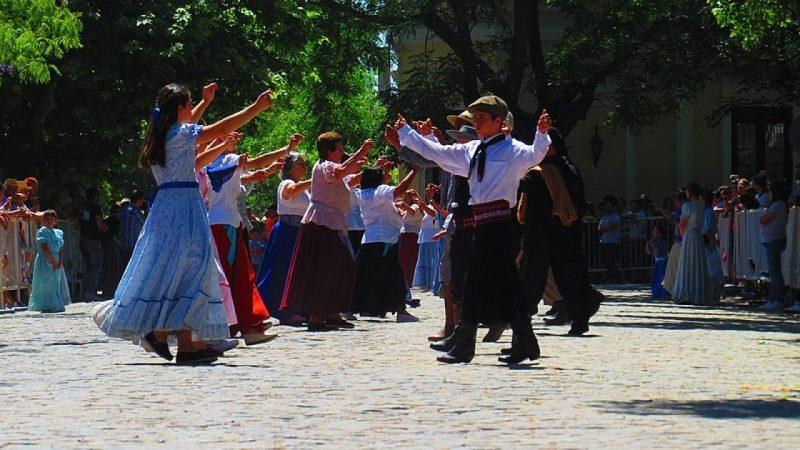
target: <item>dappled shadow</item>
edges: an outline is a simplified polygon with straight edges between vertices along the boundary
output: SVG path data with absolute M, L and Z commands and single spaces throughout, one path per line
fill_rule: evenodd
M 80 342 L 73 341 L 57 342 L 48 343 L 45 345 L 54 346 L 77 346 L 97 344 L 104 344 L 109 343 L 109 340 L 94 340 L 90 341 Z
M 649 415 L 692 415 L 706 418 L 719 419 L 785 418 L 792 419 L 800 418 L 800 401 L 777 399 L 724 399 L 722 400 L 701 400 L 691 401 L 669 400 L 637 400 L 622 402 L 605 402 L 595 405 L 608 412 L 622 414 Z

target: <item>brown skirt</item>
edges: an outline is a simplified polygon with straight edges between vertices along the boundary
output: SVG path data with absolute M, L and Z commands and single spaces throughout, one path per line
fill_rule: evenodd
M 280 310 L 292 311 L 302 314 L 320 316 L 349 311 L 353 298 L 355 279 L 355 263 L 352 255 L 342 239 L 346 239 L 339 232 L 321 225 L 309 223 L 301 224 L 293 254 Z
M 419 252 L 418 233 L 402 233 L 400 237 L 399 250 L 399 259 L 403 272 L 406 284 L 410 288 L 412 285 L 413 279 Z

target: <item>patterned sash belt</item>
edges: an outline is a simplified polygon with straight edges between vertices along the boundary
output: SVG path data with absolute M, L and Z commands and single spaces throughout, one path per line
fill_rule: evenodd
M 465 214 L 460 217 L 454 217 L 457 229 L 467 229 L 494 222 L 506 220 L 510 220 L 512 216 L 509 204 L 506 200 L 499 200 L 475 205 L 471 205 L 469 213 Z

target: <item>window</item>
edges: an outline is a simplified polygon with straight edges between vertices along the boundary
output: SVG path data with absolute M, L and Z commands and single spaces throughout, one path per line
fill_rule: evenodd
M 792 108 L 744 107 L 734 109 L 732 113 L 732 164 L 734 173 L 745 177 L 749 177 L 762 170 L 766 170 L 771 177 L 790 179 L 791 175 L 792 157 L 788 137 L 789 125 L 792 119 Z

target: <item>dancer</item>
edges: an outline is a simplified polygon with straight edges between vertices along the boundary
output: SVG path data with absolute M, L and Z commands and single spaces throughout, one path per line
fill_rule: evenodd
M 44 224 L 36 233 L 37 254 L 34 263 L 31 293 L 28 303 L 28 311 L 35 311 L 52 313 L 65 311 L 65 304 L 69 304 L 69 288 L 64 289 L 66 276 L 63 265 L 63 248 L 64 242 L 63 231 L 55 228 L 58 220 L 55 211 L 48 210 L 43 213 Z
M 395 199 L 403 197 L 417 173 L 413 168 L 396 187 L 387 184 L 391 179 L 391 163 L 384 161 L 384 166 L 365 169 L 360 176 L 361 189 L 358 198 L 362 213 L 365 229 L 363 240 L 356 258 L 356 277 L 352 312 L 366 316 L 383 317 L 388 313 L 397 313 L 397 322 L 412 322 L 420 320 L 407 312 L 405 305 L 406 285 L 398 254 L 400 230 L 400 215 L 395 205 Z
M 246 345 L 254 345 L 274 339 L 278 335 L 265 332 L 273 324 L 267 321 L 270 316 L 255 285 L 255 276 L 251 263 L 245 237 L 245 232 L 237 201 L 242 189 L 242 183 L 262 181 L 280 170 L 282 163 L 277 161 L 296 148 L 303 136 L 295 134 L 291 137 L 289 145 L 279 150 L 250 159 L 245 155 L 230 153 L 220 155 L 205 169 L 211 182 L 211 189 L 208 193 L 209 210 L 208 216 L 221 264 L 231 288 L 238 324 L 231 326 L 231 336 L 241 333 Z M 249 169 L 263 168 L 267 169 L 251 173 L 244 173 Z
M 301 222 L 280 309 L 308 315 L 308 331 L 326 331 L 337 328 L 353 328 L 353 324 L 342 319 L 340 314 L 349 310 L 352 302 L 355 277 L 354 257 L 349 249 L 347 233 L 347 217 L 350 193 L 343 180 L 346 176 L 357 173 L 366 162 L 366 156 L 373 144 L 371 140 L 365 141 L 360 150 L 342 163 L 344 152 L 339 133 L 329 132 L 319 136 L 317 140 L 319 160 L 312 170 L 311 202 Z
M 349 209 L 347 217 L 348 227 L 348 237 L 354 256 L 358 253 L 365 231 L 365 225 L 363 221 L 358 195 L 360 191 L 360 176 L 356 174 L 350 175 L 344 179 L 346 185 L 350 191 L 349 202 Z
M 303 316 L 287 311 L 280 310 L 287 277 L 301 221 L 310 203 L 309 189 L 311 185 L 311 180 L 302 180 L 307 176 L 308 164 L 305 155 L 293 152 L 286 159 L 281 174 L 282 180 L 277 189 L 277 212 L 280 217 L 271 232 L 258 278 L 257 285 L 262 298 L 274 317 L 280 320 L 281 325 L 301 325 L 305 320 Z
M 534 144 L 529 146 L 512 139 L 507 139 L 502 130 L 508 110 L 506 102 L 495 96 L 487 96 L 479 99 L 467 108 L 472 112 L 475 128 L 482 141 L 447 146 L 425 139 L 409 126 L 401 115 L 395 124 L 401 144 L 438 164 L 450 172 L 468 179 L 471 197 L 472 218 L 462 222 L 461 226 L 474 225 L 473 247 L 465 283 L 466 288 L 462 318 L 457 330 L 456 344 L 447 354 L 439 357 L 439 361 L 449 363 L 470 362 L 474 356 L 478 323 L 511 323 L 517 342 L 513 353 L 500 361 L 512 364 L 539 357 L 539 348 L 528 317 L 522 285 L 515 267 L 510 236 L 513 231 L 511 208 L 516 204 L 519 181 L 529 168 L 538 164 L 545 157 L 550 140 L 547 135 L 550 125 L 549 115 L 544 111 L 540 118 Z
M 225 339 L 230 336 L 218 283 L 210 228 L 194 171 L 196 146 L 230 134 L 271 106 L 271 90 L 262 93 L 254 103 L 243 110 L 205 128 L 192 122 L 193 110 L 189 90 L 179 84 L 170 84 L 160 90 L 151 117 L 140 160 L 142 167 L 151 169 L 159 190 L 113 300 L 99 306 L 93 315 L 104 333 L 112 337 L 132 340 L 154 350 L 167 361 L 173 359 L 166 341 L 168 333 L 176 333 L 178 341 L 177 363 L 181 364 L 214 362 L 217 353 L 193 341 L 193 336 L 200 341 Z
M 435 198 L 439 190 L 439 185 L 430 184 L 425 188 L 426 202 L 419 202 L 420 210 L 424 213 L 418 238 L 419 252 L 414 276 L 413 285 L 435 294 L 439 294 L 440 284 L 439 273 L 440 251 L 440 245 L 438 241 L 434 240 L 434 236 L 443 229 L 442 224 L 441 208 Z
M 529 314 L 534 314 L 546 287 L 550 267 L 558 291 L 565 301 L 558 305 L 563 307 L 553 319 L 546 319 L 546 323 L 556 325 L 572 322 L 569 334 L 575 336 L 583 335 L 589 330 L 588 323 L 591 316 L 596 313 L 603 295 L 594 290 L 589 282 L 586 260 L 580 245 L 585 226 L 582 217 L 586 214 L 587 206 L 581 173 L 569 157 L 565 141 L 557 129 L 549 128 L 550 143 L 547 155 L 538 166 L 530 170 L 519 184 L 522 198 L 520 202 L 519 221 L 524 224 L 523 233 L 523 257 L 525 270 L 522 277 L 528 299 Z
M 400 263 L 403 270 L 406 287 L 406 299 L 410 301 L 410 289 L 413 285 L 413 280 L 419 253 L 419 245 L 418 240 L 424 214 L 417 203 L 418 197 L 417 193 L 413 189 L 404 193 L 403 204 L 407 206 L 403 210 L 402 222 L 399 247 L 399 253 Z
M 683 204 L 679 228 L 683 238 L 672 297 L 675 302 L 681 304 L 709 305 L 714 303 L 713 293 L 707 265 L 706 252 L 702 235 L 702 228 L 704 217 L 704 206 L 700 197 L 700 186 L 696 183 L 690 183 L 685 190 L 688 201 Z

